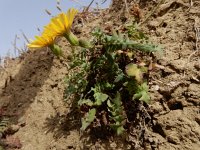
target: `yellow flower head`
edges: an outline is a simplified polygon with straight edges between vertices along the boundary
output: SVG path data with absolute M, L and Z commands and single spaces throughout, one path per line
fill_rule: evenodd
M 41 36 L 35 36 L 36 39 L 30 43 L 28 45 L 29 48 L 40 48 L 50 46 L 54 44 L 54 41 L 55 37 L 48 33 L 44 32 L 43 32 Z
M 71 28 L 75 16 L 78 12 L 79 11 L 73 8 L 70 9 L 66 12 L 68 13 L 62 13 L 52 18 L 50 23 L 46 26 L 45 27 L 44 26 L 45 30 L 44 32 L 48 32 L 54 35 L 55 36 L 60 36 L 64 35 L 69 34 Z
M 41 36 L 35 36 L 36 39 L 29 44 L 28 45 L 29 48 L 36 48 L 47 47 L 47 46 L 53 49 L 54 49 L 52 45 L 54 45 L 54 39 L 58 36 L 62 36 L 66 37 L 71 44 L 75 46 L 79 46 L 79 42 L 77 38 L 70 30 L 73 23 L 74 18 L 78 11 L 78 10 L 72 8 L 68 10 L 67 13 L 62 13 L 52 18 L 49 24 L 44 27 L 44 30 Z

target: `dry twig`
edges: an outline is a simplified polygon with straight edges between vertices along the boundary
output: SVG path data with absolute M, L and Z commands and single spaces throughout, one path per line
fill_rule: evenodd
M 90 7 L 91 7 L 92 3 L 93 5 L 94 0 L 92 0 L 89 5 L 88 5 L 84 11 L 84 12 L 88 12 Z
M 51 12 L 46 9 L 45 8 L 45 12 L 50 16 L 52 16 Z
M 57 4 L 56 7 L 59 11 L 63 12 L 62 11 L 60 4 L 60 0 L 57 0 Z
M 127 0 L 124 0 L 125 5 L 128 16 L 129 16 L 129 11 L 128 7 Z
M 30 41 L 28 39 L 28 38 L 22 30 L 20 30 L 22 34 L 22 35 L 28 44 Z
M 143 24 L 147 22 L 149 18 L 153 15 L 160 5 L 166 1 L 164 0 L 160 0 L 156 6 L 157 7 L 153 7 L 153 8 L 143 22 L 139 23 L 142 24 Z
M 76 2 L 77 3 L 83 7 L 84 6 L 83 3 L 79 2 L 81 1 L 75 0 L 70 0 Z
M 196 38 L 195 47 L 195 51 L 193 53 L 192 52 L 188 58 L 187 63 L 189 63 L 191 59 L 191 57 L 197 53 L 199 53 L 199 48 L 198 44 L 200 40 L 200 28 L 195 26 L 194 26 Z
M 190 7 L 192 7 L 194 3 L 193 0 L 190 0 Z
M 198 43 L 200 40 L 200 27 L 196 27 L 195 25 L 194 29 L 195 28 L 196 42 L 195 41 L 196 50 L 199 51 L 199 48 Z

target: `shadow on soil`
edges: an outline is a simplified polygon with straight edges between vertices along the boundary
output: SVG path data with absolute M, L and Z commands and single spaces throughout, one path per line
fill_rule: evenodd
M 118 147 L 121 147 L 126 149 L 130 147 L 134 149 L 137 145 L 138 144 L 142 145 L 144 141 L 145 143 L 144 135 L 146 131 L 145 129 L 149 127 L 151 124 L 151 116 L 148 114 L 146 109 L 141 102 L 137 102 L 133 103 L 126 107 L 128 107 L 132 106 L 134 111 L 126 112 L 129 116 L 130 124 L 125 127 L 127 131 L 122 136 L 118 136 L 106 126 L 102 126 L 91 128 L 88 130 L 84 132 L 80 132 L 79 140 L 80 140 L 82 144 L 80 148 L 82 150 L 91 149 L 89 148 L 94 147 L 95 149 L 99 149 L 103 148 L 108 149 L 113 149 L 111 142 L 112 143 Z M 80 112 L 76 106 L 76 104 L 73 104 L 69 111 L 70 112 L 65 115 L 60 115 L 59 113 L 47 119 L 46 122 L 44 129 L 46 131 L 54 134 L 54 138 L 57 139 L 63 138 L 67 139 L 68 137 L 71 133 L 71 131 L 75 131 L 79 132 L 81 127 L 81 116 Z M 137 143 L 139 141 L 142 143 Z M 126 139 L 129 138 L 131 139 Z
M 114 140 L 117 146 L 119 144 L 115 141 L 119 141 L 120 145 L 122 143 L 125 143 L 125 138 L 122 142 L 122 139 L 118 137 L 114 139 L 113 138 L 113 134 L 109 134 L 108 136 L 108 131 L 101 128 L 102 127 L 96 128 L 86 132 L 82 132 L 80 131 L 81 125 L 81 119 L 80 112 L 75 108 L 71 108 L 68 114 L 66 115 L 61 116 L 58 114 L 54 115 L 56 116 L 51 117 L 46 120 L 46 124 L 44 128 L 47 132 L 48 134 L 50 132 L 54 134 L 54 138 L 57 139 L 63 138 L 67 139 L 70 135 L 72 130 L 73 131 L 76 131 L 80 133 L 79 140 L 80 142 L 81 140 L 81 145 L 78 145 L 78 146 L 81 150 L 85 150 L 90 149 L 94 147 L 96 149 L 106 148 L 107 149 L 112 149 L 110 145 L 111 142 L 112 144 L 112 140 Z M 125 146 L 124 144 L 123 147 Z
M 69 134 L 70 136 L 70 131 L 77 130 L 79 130 L 81 126 L 80 118 L 79 113 L 77 109 L 71 109 L 67 115 L 62 115 L 62 116 L 58 113 L 54 116 L 47 118 L 45 126 L 45 131 L 47 131 L 47 133 L 51 132 L 53 133 L 55 138 L 58 139 L 62 137 L 67 138 Z
M 40 89 L 47 78 L 48 78 L 49 74 L 52 64 L 53 60 L 53 56 L 50 52 L 45 49 L 42 49 L 35 51 L 32 53 L 27 53 L 25 58 L 21 58 L 24 59 L 19 71 L 14 77 L 9 76 L 10 80 L 9 83 L 6 85 L 3 91 L 0 96 L 1 97 L 6 98 L 7 103 L 6 108 L 6 112 L 10 114 L 17 114 L 13 117 L 13 121 L 17 123 L 19 118 L 23 116 L 25 111 L 29 108 L 30 104 L 34 102 L 34 99 L 38 92 L 40 92 Z

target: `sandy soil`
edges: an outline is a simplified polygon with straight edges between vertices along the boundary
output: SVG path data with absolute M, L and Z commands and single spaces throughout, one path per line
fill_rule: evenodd
M 137 105 L 134 114 L 136 116 L 130 126 L 127 137 L 115 137 L 105 138 L 103 134 L 95 135 L 80 133 L 79 129 L 81 125 L 78 112 L 72 108 L 70 100 L 64 103 L 63 93 L 66 86 L 64 80 L 67 73 L 67 62 L 58 59 L 54 56 L 47 49 L 43 49 L 33 52 L 29 52 L 14 60 L 10 60 L 5 69 L 0 69 L 0 108 L 5 108 L 12 124 L 19 126 L 13 136 L 19 138 L 22 145 L 21 150 L 66 150 L 70 149 L 79 150 L 110 150 L 115 149 L 162 150 L 200 150 L 200 62 L 198 48 L 200 49 L 200 31 L 200 2 L 197 0 L 193 0 L 193 6 L 190 0 L 169 0 L 161 4 L 155 11 L 148 20 L 142 23 L 151 12 L 152 8 L 156 6 L 158 2 L 151 0 L 149 1 L 140 1 L 139 8 L 141 27 L 143 31 L 149 35 L 151 41 L 163 45 L 165 51 L 161 54 L 152 54 L 153 61 L 158 63 L 162 67 L 151 72 L 149 82 L 152 100 L 150 106 Z M 115 10 L 104 10 L 95 16 L 85 14 L 80 18 L 83 18 L 84 24 L 75 25 L 75 31 L 81 35 L 86 34 L 94 27 L 98 25 L 107 30 L 111 26 L 117 29 L 123 27 L 122 18 L 128 18 L 127 22 L 133 18 L 135 13 L 126 14 L 122 12 L 118 13 L 111 13 Z M 130 10 L 136 6 L 129 0 L 128 6 Z M 67 43 L 62 39 L 59 44 L 64 47 Z M 70 48 L 64 48 L 66 56 Z M 11 146 L 6 149 L 13 149 Z

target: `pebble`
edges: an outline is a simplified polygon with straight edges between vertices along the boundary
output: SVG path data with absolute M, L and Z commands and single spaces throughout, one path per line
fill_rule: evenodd
M 11 125 L 8 130 L 9 134 L 13 134 L 17 132 L 20 128 L 20 126 L 18 125 Z
M 180 142 L 179 138 L 176 136 L 172 135 L 168 135 L 167 140 L 168 138 L 168 141 L 174 144 L 179 144 Z
M 200 71 L 200 63 L 196 63 L 194 66 L 197 71 Z

